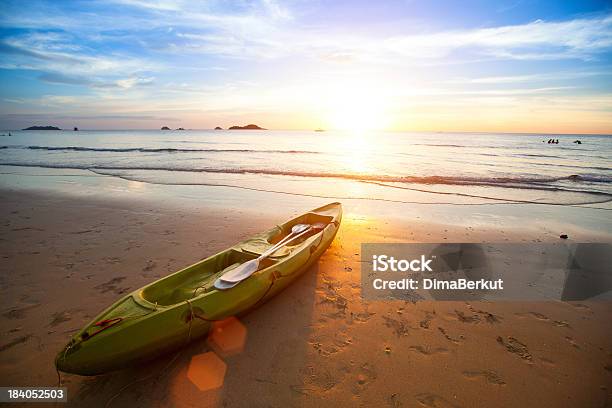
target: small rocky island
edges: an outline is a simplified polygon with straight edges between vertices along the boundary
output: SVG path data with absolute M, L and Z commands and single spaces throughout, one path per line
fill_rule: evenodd
M 218 126 L 213 129 L 215 130 L 223 130 L 223 128 Z
M 227 129 L 231 130 L 267 130 L 267 129 L 260 127 L 254 124 L 249 124 L 245 126 L 232 126 Z
M 162 129 L 160 130 L 172 130 L 168 127 L 166 126 L 164 126 L 160 128 Z
M 22 129 L 23 130 L 62 130 L 58 127 L 52 126 L 30 126 L 30 127 Z

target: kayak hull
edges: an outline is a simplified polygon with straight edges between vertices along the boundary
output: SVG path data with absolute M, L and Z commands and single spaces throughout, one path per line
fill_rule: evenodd
M 339 228 L 342 217 L 341 203 L 332 203 L 308 212 L 272 229 L 257 235 L 232 247 L 126 295 L 101 313 L 73 337 L 56 358 L 56 366 L 60 371 L 82 375 L 96 375 L 124 368 L 183 347 L 193 340 L 207 335 L 214 322 L 246 313 L 280 292 L 312 266 L 331 244 Z M 321 231 L 305 237 L 290 246 L 281 249 L 271 257 L 261 262 L 261 268 L 251 276 L 229 290 L 221 291 L 214 288 L 213 283 L 225 271 L 258 256 L 289 233 L 294 224 L 323 222 L 328 225 Z

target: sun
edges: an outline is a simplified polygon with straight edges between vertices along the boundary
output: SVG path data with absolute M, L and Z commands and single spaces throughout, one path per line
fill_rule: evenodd
M 376 130 L 382 130 L 388 127 L 389 123 L 389 117 L 387 113 L 387 105 L 382 97 L 371 89 L 363 87 L 344 87 L 333 89 L 328 95 L 326 102 L 326 108 L 327 124 L 330 129 L 354 132 L 358 133 Z

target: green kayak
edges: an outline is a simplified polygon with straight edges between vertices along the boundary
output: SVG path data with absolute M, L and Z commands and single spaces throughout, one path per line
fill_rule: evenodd
M 261 304 L 285 288 L 314 263 L 331 244 L 340 225 L 342 214 L 341 203 L 332 203 L 308 212 L 270 230 L 259 234 L 228 249 L 134 291 L 113 304 L 77 333 L 56 357 L 56 366 L 60 371 L 82 375 L 95 375 L 123 368 L 185 346 L 189 341 L 206 335 L 214 322 L 245 313 Z M 257 271 L 230 289 L 220 291 L 214 287 L 215 281 L 229 270 L 260 255 L 291 233 L 292 227 L 298 224 L 316 224 L 324 223 L 326 227 L 305 234 L 261 261 Z

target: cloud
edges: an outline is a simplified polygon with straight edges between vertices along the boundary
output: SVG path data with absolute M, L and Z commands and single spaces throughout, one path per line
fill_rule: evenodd
M 177 36 L 187 41 L 173 44 L 173 52 L 199 52 L 207 54 L 240 57 L 244 56 L 266 58 L 305 56 L 333 60 L 330 56 L 343 56 L 338 60 L 357 59 L 368 62 L 383 63 L 401 58 L 413 62 L 436 59 L 456 58 L 458 53 L 490 59 L 542 60 L 576 59 L 589 60 L 612 49 L 612 15 L 608 15 L 555 22 L 538 20 L 524 24 L 495 27 L 421 33 L 417 34 L 392 34 L 381 37 L 378 33 L 369 33 L 366 26 L 360 34 L 342 32 L 332 27 L 320 27 L 288 23 L 283 19 L 277 20 L 256 15 L 228 16 L 215 16 L 195 13 L 191 16 L 181 16 L 188 21 L 200 21 L 215 28 L 202 34 L 195 25 L 186 24 L 178 28 Z
M 112 81 L 104 81 L 96 79 L 91 79 L 87 77 L 77 76 L 73 76 L 55 72 L 45 72 L 38 77 L 38 79 L 45 82 L 54 84 L 79 85 L 89 86 L 95 88 L 116 88 L 129 89 L 138 86 L 145 86 L 153 84 L 154 79 L 150 77 L 129 77 Z
M 112 116 L 124 112 L 135 115 L 144 107 L 159 116 L 162 111 L 189 113 L 195 117 L 212 112 L 252 111 L 256 108 L 283 111 L 290 108 L 300 112 L 320 110 L 321 95 L 334 94 L 345 95 L 344 88 L 365 96 L 373 88 L 384 99 L 388 96 L 398 105 L 478 103 L 500 106 L 527 100 L 540 101 L 591 92 L 610 93 L 610 88 L 600 61 L 608 62 L 612 48 L 612 14 L 599 14 L 559 21 L 534 20 L 523 24 L 431 31 L 426 24 L 414 26 L 361 24 L 357 30 L 353 24 L 333 15 L 322 20 L 299 9 L 304 3 L 282 3 L 269 0 L 230 2 L 220 1 L 194 2 L 186 0 L 124 0 L 80 2 L 38 2 L 27 8 L 7 0 L 7 10 L 0 14 L 0 68 L 31 71 L 30 76 L 55 87 L 43 86 L 36 96 L 26 100 L 16 91 L 3 95 L 6 107 L 35 112 L 41 107 L 48 111 Z M 580 69 L 585 72 L 558 72 L 560 66 L 564 69 Z M 594 82 L 604 85 L 594 91 Z
M 35 59 L 48 61 L 53 59 L 52 57 L 41 53 L 9 44 L 5 42 L 0 42 L 0 54 L 8 55 L 29 57 Z
M 118 9 L 94 2 L 97 13 L 93 15 L 79 9 L 70 14 L 47 8 L 44 18 L 34 9 L 38 29 L 5 39 L 0 47 L 0 53 L 18 55 L 24 58 L 47 60 L 105 71 L 109 71 L 145 69 L 157 65 L 160 70 L 169 62 L 156 52 L 170 53 L 182 57 L 201 55 L 248 59 L 304 58 L 335 63 L 353 62 L 388 65 L 406 64 L 451 63 L 481 59 L 522 60 L 554 60 L 569 59 L 590 60 L 612 49 L 612 14 L 553 22 L 538 20 L 524 24 L 447 31 L 425 32 L 413 34 L 395 33 L 379 34 L 365 26 L 358 32 L 346 32 L 332 25 L 322 26 L 296 19 L 289 9 L 271 0 L 232 4 L 232 11 L 222 2 L 201 3 L 176 0 L 145 1 L 141 0 L 113 0 Z M 102 54 L 96 50 L 100 44 L 139 44 L 138 57 L 125 52 L 119 55 Z M 3 25 L 18 27 L 32 27 L 24 13 L 4 17 Z M 96 25 L 90 22 L 95 15 Z
M 95 85 L 95 82 L 89 79 L 81 77 L 71 76 L 59 73 L 48 72 L 41 74 L 38 78 L 45 82 L 56 84 L 79 85 Z
M 595 70 L 587 71 L 583 70 L 579 71 L 565 71 L 551 72 L 536 74 L 501 76 L 491 76 L 468 78 L 459 78 L 451 79 L 445 82 L 452 84 L 506 84 L 530 82 L 543 82 L 575 80 L 592 77 L 601 77 L 612 76 L 612 67 L 608 67 L 608 71 Z
M 539 20 L 527 24 L 455 31 L 451 31 L 405 36 L 395 36 L 384 41 L 385 48 L 392 53 L 417 58 L 442 58 L 457 50 L 470 50 L 474 53 L 504 59 L 538 59 L 543 60 L 572 58 L 589 59 L 601 52 L 608 51 L 612 48 L 612 15 L 606 15 L 602 17 L 578 19 L 559 22 L 547 22 Z
M 153 78 L 131 77 L 130 78 L 122 79 L 116 81 L 115 84 L 121 88 L 128 89 L 137 86 L 144 86 L 149 85 L 153 83 Z

